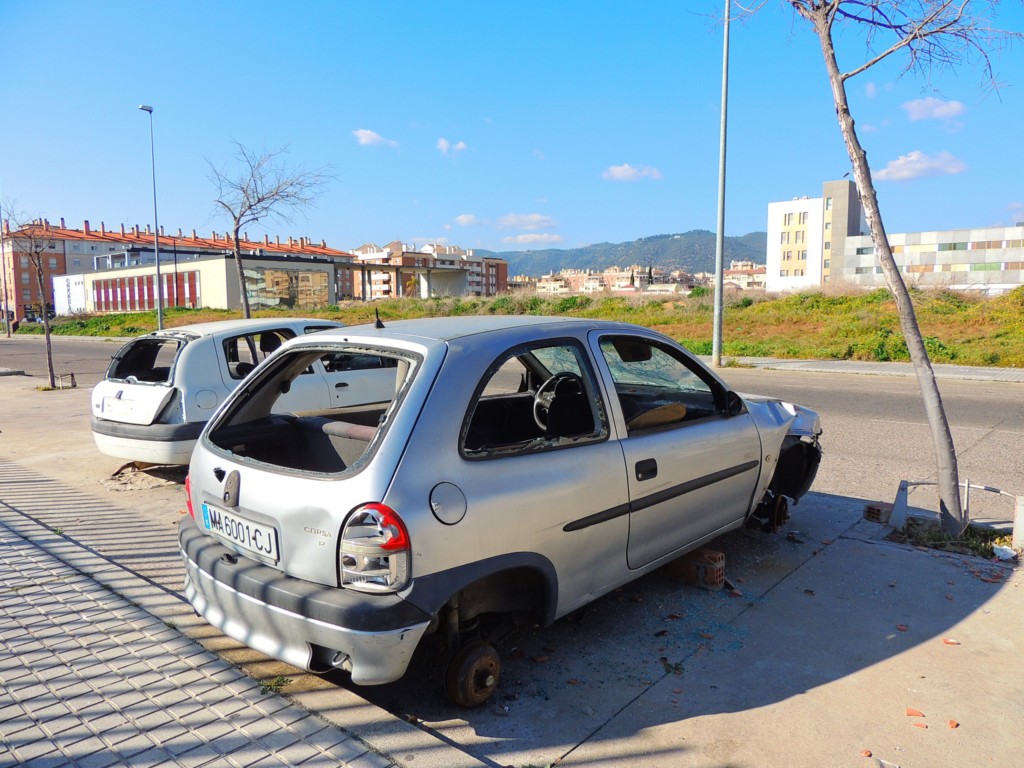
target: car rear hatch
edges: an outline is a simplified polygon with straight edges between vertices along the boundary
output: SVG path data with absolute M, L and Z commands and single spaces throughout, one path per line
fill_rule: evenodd
M 247 379 L 209 422 L 191 459 L 190 476 L 192 510 L 199 529 L 239 554 L 274 567 L 292 576 L 330 586 L 339 585 L 339 542 L 345 522 L 354 511 L 383 500 L 438 366 L 422 344 L 345 338 L 342 331 L 295 339 Z M 288 413 L 279 413 L 275 401 L 291 390 L 291 382 L 324 354 L 376 354 L 396 361 L 395 375 L 375 403 L 306 411 L 296 402 Z
M 115 354 L 103 380 L 93 389 L 92 398 L 93 415 L 98 418 L 127 424 L 149 425 L 155 422 L 170 400 L 175 390 L 172 384 L 175 364 L 182 349 L 194 337 L 184 334 L 152 334 L 130 341 Z

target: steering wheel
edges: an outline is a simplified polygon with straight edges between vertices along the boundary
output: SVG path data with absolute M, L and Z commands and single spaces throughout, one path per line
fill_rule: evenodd
M 533 404 L 533 416 L 536 424 L 543 431 L 547 431 L 547 416 L 551 406 L 556 397 L 556 390 L 559 384 L 564 381 L 576 381 L 580 393 L 584 392 L 583 382 L 580 376 L 571 372 L 563 371 L 555 374 L 542 383 L 534 395 Z

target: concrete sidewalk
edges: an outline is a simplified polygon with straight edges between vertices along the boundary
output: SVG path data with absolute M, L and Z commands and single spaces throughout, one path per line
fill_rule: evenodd
M 285 700 L 162 621 L 51 553 L 79 563 L 100 558 L 0 503 L 0 752 L 0 763 L 39 766 L 75 766 L 99 768 L 114 765 L 189 766 L 347 766 L 351 768 L 388 768 L 394 764 L 348 733 Z M 92 562 L 93 568 L 105 568 L 110 563 Z

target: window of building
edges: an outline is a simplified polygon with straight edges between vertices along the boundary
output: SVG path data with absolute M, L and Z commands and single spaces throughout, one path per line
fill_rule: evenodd
M 825 197 L 825 210 L 832 210 L 833 204 L 833 200 L 831 197 L 827 197 L 826 199 Z
M 789 275 L 789 271 L 787 270 L 780 270 L 780 277 L 788 277 Z
M 793 213 L 786 213 L 783 217 L 783 226 L 791 226 L 793 222 Z
M 794 276 L 804 276 L 805 272 L 805 270 L 801 269 L 797 269 L 795 270 L 794 271 Z
M 800 230 L 795 232 L 795 242 L 799 244 L 805 242 L 805 231 Z
M 823 267 L 826 269 L 830 269 L 830 259 L 825 259 L 823 263 Z
M 861 275 L 862 274 L 871 274 L 873 271 L 873 267 L 856 267 L 855 270 L 855 274 Z
M 953 243 L 939 243 L 937 250 L 941 252 L 946 251 L 960 251 L 967 250 L 968 244 L 965 242 L 957 242 Z
M 1005 247 L 1008 248 L 1019 248 L 1024 247 L 1024 240 L 1007 240 Z
M 781 244 L 789 244 L 790 240 L 790 232 L 786 231 L 781 232 L 780 241 Z
M 19 260 L 20 266 L 23 268 L 27 268 L 29 265 L 29 261 L 28 257 L 23 255 Z
M 997 271 L 1002 269 L 1002 262 L 992 262 L 990 263 L 976 263 L 970 265 L 970 271 Z
M 792 254 L 794 253 L 790 250 L 786 250 L 783 255 L 783 260 L 788 261 L 792 259 Z
M 800 212 L 798 216 L 798 223 L 802 225 L 807 223 L 807 212 Z
M 74 260 L 73 258 L 73 266 L 77 267 L 81 266 L 81 261 L 79 258 L 75 258 Z
M 874 251 L 873 247 L 864 247 L 856 249 L 856 255 L 863 255 L 872 254 Z
M 51 257 L 50 259 L 49 257 L 49 267 L 52 271 L 53 270 L 57 269 L 57 260 L 55 257 Z
M 831 241 L 825 241 L 824 244 L 824 250 L 831 250 Z
M 831 229 L 832 225 L 831 221 L 827 221 L 824 225 L 824 229 L 827 231 Z
M 798 259 L 801 260 L 806 261 L 807 257 L 807 250 L 801 250 L 798 254 Z
M 29 273 L 27 272 L 21 272 L 21 281 L 23 285 L 29 284 L 30 280 Z

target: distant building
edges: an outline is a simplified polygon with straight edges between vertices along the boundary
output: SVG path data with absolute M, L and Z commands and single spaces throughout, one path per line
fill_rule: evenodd
M 430 243 L 417 248 L 397 240 L 383 246 L 365 244 L 353 250 L 354 259 L 361 267 L 360 278 L 353 285 L 353 296 L 372 300 L 402 296 L 428 297 L 450 295 L 493 296 L 508 290 L 508 264 L 503 258 L 475 256 L 474 251 L 444 244 Z
M 768 204 L 768 245 L 766 257 L 766 289 L 773 292 L 814 288 L 837 282 L 869 288 L 883 286 L 885 282 L 854 184 L 848 180 L 824 183 L 822 198 L 803 197 Z M 1024 284 L 1024 221 L 1011 226 L 889 234 L 889 244 L 906 283 L 918 286 L 1000 293 Z
M 801 197 L 782 202 L 773 202 L 768 205 L 766 270 L 765 288 L 773 292 L 819 287 L 831 282 L 833 274 L 833 262 L 843 257 L 847 237 L 863 235 L 867 230 L 855 183 L 843 180 L 823 183 L 822 198 Z
M 242 305 L 230 235 L 213 232 L 209 238 L 185 234 L 168 235 L 161 230 L 159 241 L 161 275 L 157 282 L 154 236 L 149 227 L 92 228 L 87 220 L 80 229 L 68 228 L 62 218 L 57 226 L 43 218 L 16 232 L 5 222 L 0 294 L 15 319 L 37 317 L 42 302 L 58 314 L 153 310 L 160 289 L 164 306 L 237 308 Z M 241 242 L 246 288 L 251 306 L 284 306 L 305 309 L 334 303 L 339 294 L 352 292 L 351 255 L 305 238 L 250 241 L 247 236 Z M 44 250 L 44 285 L 50 290 L 41 303 L 36 284 L 35 268 L 27 251 L 31 239 Z
M 729 268 L 723 270 L 723 284 L 739 290 L 764 290 L 766 283 L 766 267 L 750 261 L 732 261 Z

